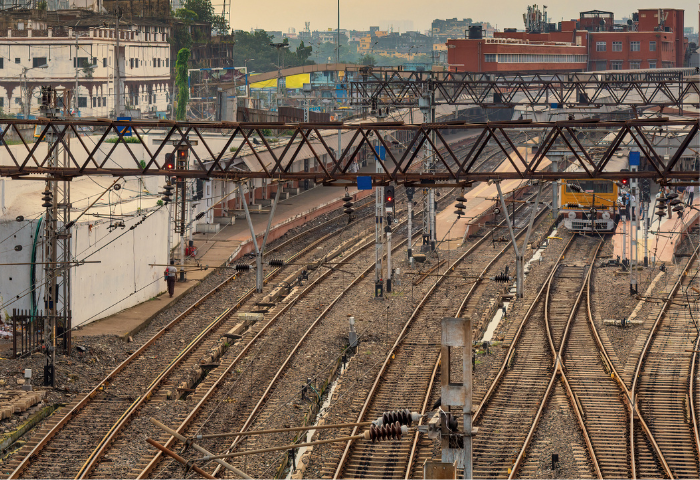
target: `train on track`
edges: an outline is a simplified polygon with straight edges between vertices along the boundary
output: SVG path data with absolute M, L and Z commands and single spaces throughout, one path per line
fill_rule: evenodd
M 614 181 L 599 179 L 590 180 L 562 180 L 560 190 L 560 208 L 564 215 L 564 225 L 568 230 L 586 232 L 612 232 L 616 227 L 616 220 L 619 207 L 618 202 L 619 186 Z

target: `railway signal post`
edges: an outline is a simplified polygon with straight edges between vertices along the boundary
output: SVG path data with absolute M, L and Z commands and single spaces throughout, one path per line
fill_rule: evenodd
M 408 243 L 407 241 L 408 247 L 407 252 L 409 264 L 412 269 L 414 265 L 414 260 L 412 254 L 412 226 L 413 204 L 413 198 L 415 191 L 415 187 L 406 187 L 407 202 L 408 230 Z
M 629 155 L 629 159 L 630 169 L 633 173 L 630 180 L 630 275 L 630 294 L 634 295 L 638 293 L 637 269 L 638 261 L 638 244 L 637 240 L 638 234 L 638 218 L 639 214 L 637 206 L 639 201 L 639 179 L 634 174 L 638 170 L 640 162 L 640 153 L 632 151 Z
M 270 213 L 268 218 L 268 222 L 263 239 L 262 245 L 259 248 L 247 203 L 245 199 L 242 187 L 242 182 L 239 182 L 238 186 L 239 192 L 239 196 L 244 207 L 246 217 L 251 234 L 251 238 L 254 246 L 256 257 L 256 293 L 262 293 L 263 289 L 263 279 L 264 281 L 262 259 L 275 211 L 280 195 L 282 189 L 282 185 L 278 183 L 274 201 L 272 204 Z
M 535 206 L 531 214 L 527 230 L 522 248 L 518 248 L 517 241 L 513 227 L 515 218 L 511 221 L 501 188 L 500 181 L 496 181 L 497 190 L 502 210 L 505 216 L 505 222 L 508 226 L 511 239 L 516 256 L 516 294 L 517 298 L 522 298 L 524 294 L 524 252 L 527 247 L 534 222 L 539 206 L 540 198 L 543 186 L 543 182 L 539 183 L 537 196 L 536 197 Z
M 458 435 L 446 425 L 441 424 L 442 462 L 447 463 L 456 463 L 464 469 L 464 479 L 473 479 L 472 450 L 472 439 L 477 430 L 472 428 L 472 323 L 470 318 L 442 318 L 441 363 L 441 407 L 448 411 L 449 406 L 462 407 L 463 415 L 463 427 L 462 432 L 463 448 L 450 448 L 449 437 Z M 462 383 L 450 383 L 451 374 L 450 357 L 451 347 L 462 348 Z

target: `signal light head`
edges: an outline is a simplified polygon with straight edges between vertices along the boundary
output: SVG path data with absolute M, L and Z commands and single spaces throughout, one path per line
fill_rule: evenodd
M 173 170 L 174 168 L 174 163 L 172 162 L 166 162 L 165 167 L 166 170 Z

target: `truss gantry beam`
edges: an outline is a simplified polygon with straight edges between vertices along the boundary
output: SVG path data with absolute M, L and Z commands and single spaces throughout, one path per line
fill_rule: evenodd
M 632 149 L 640 152 L 650 169 L 636 173 L 638 178 L 652 178 L 662 183 L 674 180 L 697 181 L 697 172 L 686 160 L 697 161 L 700 143 L 697 120 L 674 120 L 659 118 L 622 121 L 496 122 L 470 124 L 461 122 L 412 125 L 385 122 L 348 125 L 339 123 L 307 124 L 260 123 L 79 120 L 0 120 L 0 176 L 23 179 L 49 174 L 66 180 L 85 175 L 142 176 L 237 179 L 262 178 L 284 180 L 310 179 L 328 184 L 355 182 L 358 176 L 372 176 L 376 184 L 396 183 L 447 182 L 458 184 L 491 179 L 523 179 L 604 178 L 613 180 L 628 177 L 630 173 L 612 170 L 608 165 L 614 154 Z M 164 155 L 175 151 L 182 145 L 190 146 L 190 158 L 194 158 L 194 169 L 166 169 Z M 19 125 L 36 125 L 37 142 L 11 146 L 2 140 L 9 131 L 20 133 Z M 511 171 L 496 173 L 478 170 L 479 160 L 494 153 L 494 149 L 512 166 Z M 570 158 L 577 167 L 577 172 L 551 172 L 544 159 L 554 154 Z M 350 167 L 361 153 L 377 160 L 382 168 L 376 173 L 361 173 Z M 434 161 L 441 171 L 423 173 L 419 167 L 428 144 L 435 153 Z M 90 126 L 102 133 L 87 140 L 79 135 L 69 147 L 66 136 Z M 68 163 L 52 167 L 52 150 L 59 145 L 67 149 Z M 466 131 L 469 141 L 457 149 L 448 138 L 457 131 Z M 333 146 L 339 129 L 343 132 L 344 146 L 339 156 Z M 536 151 L 526 148 L 519 138 L 538 138 Z M 305 171 L 300 166 L 304 159 L 314 160 L 318 171 Z M 128 129 L 142 144 L 124 143 L 124 136 Z M 58 140 L 44 148 L 39 148 L 50 132 Z M 591 136 L 605 137 L 594 147 L 583 140 Z M 676 152 L 666 156 L 671 139 Z M 380 158 L 376 147 L 383 147 L 385 154 Z M 155 133 L 159 138 L 146 137 L 146 132 Z M 397 135 L 403 135 L 404 142 L 395 141 Z
M 511 107 L 517 105 L 542 106 L 554 104 L 565 106 L 594 106 L 665 107 L 674 106 L 682 109 L 684 105 L 698 106 L 700 91 L 697 69 L 647 70 L 636 73 L 598 73 L 530 74 L 511 75 L 446 72 L 363 71 L 357 80 L 349 82 L 349 96 L 352 104 L 375 108 L 383 106 L 417 106 L 422 96 L 435 91 L 435 104 L 470 105 L 485 107 Z

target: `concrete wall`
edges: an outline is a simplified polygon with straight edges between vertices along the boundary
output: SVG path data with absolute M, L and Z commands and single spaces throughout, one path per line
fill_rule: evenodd
M 105 317 L 153 297 L 165 290 L 165 282 L 161 280 L 164 267 L 152 267 L 148 264 L 166 264 L 166 252 L 167 210 L 161 209 L 150 216 L 139 226 L 132 230 L 129 228 L 143 218 L 137 217 L 124 220 L 126 228 L 109 231 L 109 220 L 79 223 L 73 229 L 71 249 L 73 258 L 101 262 L 72 267 L 71 271 L 73 288 L 71 301 L 73 314 L 73 326 Z M 14 309 L 31 309 L 30 280 L 31 265 L 0 266 L 0 316 L 6 320 Z M 37 224 L 36 220 L 19 222 L 11 220 L 0 221 L 0 240 L 7 239 L 0 244 L 0 263 L 30 263 Z M 43 265 L 35 265 L 36 285 L 35 295 L 39 309 L 43 311 Z M 36 245 L 36 262 L 44 262 L 43 227 Z M 15 251 L 15 245 L 22 245 L 22 251 Z

